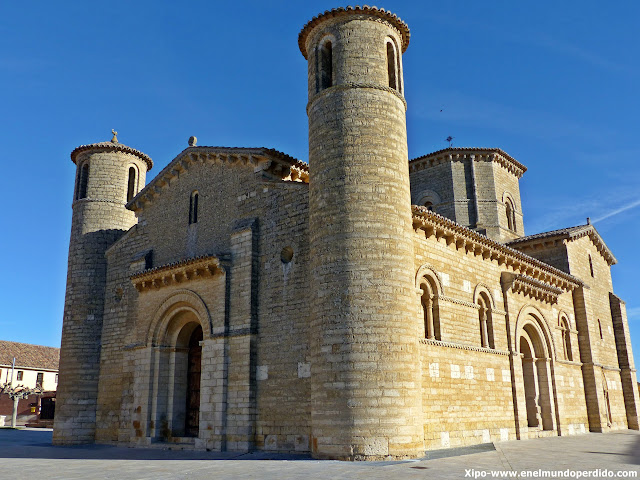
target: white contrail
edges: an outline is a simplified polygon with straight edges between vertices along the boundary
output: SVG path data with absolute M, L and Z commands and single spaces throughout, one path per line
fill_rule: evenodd
M 608 213 L 603 216 L 593 220 L 593 223 L 598 222 L 611 217 L 640 205 L 640 199 L 629 203 L 613 211 Z
M 634 308 L 627 309 L 627 314 L 628 320 L 631 320 L 640 319 L 640 307 L 632 307 Z

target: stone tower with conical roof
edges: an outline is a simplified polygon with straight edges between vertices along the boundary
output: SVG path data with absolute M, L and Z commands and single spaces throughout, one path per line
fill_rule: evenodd
M 316 17 L 305 26 L 299 35 L 299 46 L 308 63 L 308 95 L 310 192 L 309 197 L 312 282 L 311 359 L 312 453 L 320 458 L 361 459 L 404 458 L 422 455 L 424 451 L 418 342 L 421 325 L 416 293 L 406 127 L 406 113 L 401 56 L 409 44 L 409 27 L 396 16 L 384 10 L 366 6 L 334 9 Z
M 94 441 L 103 308 L 105 299 L 106 267 L 105 250 L 136 223 L 135 214 L 124 206 L 145 184 L 146 173 L 152 166 L 151 158 L 139 151 L 119 143 L 117 139 L 117 132 L 113 132 L 112 141 L 80 146 L 71 152 L 71 159 L 77 165 L 71 231 L 60 362 L 60 382 L 58 386 L 54 436 L 54 444 L 69 444 L 90 443 Z

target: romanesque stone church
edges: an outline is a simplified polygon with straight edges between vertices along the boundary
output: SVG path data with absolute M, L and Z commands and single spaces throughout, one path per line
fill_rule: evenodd
M 638 393 L 624 302 L 613 293 L 610 268 L 617 261 L 592 224 L 525 236 L 519 182 L 527 168 L 499 148 L 451 148 L 408 159 L 402 55 L 411 40 L 408 26 L 391 12 L 368 6 L 329 10 L 306 23 L 299 36 L 299 47 L 308 64 L 309 164 L 268 148 L 198 146 L 195 139 L 147 184 L 146 177 L 154 162 L 146 154 L 113 140 L 76 147 L 70 157 L 77 166 L 54 437 L 55 444 L 99 443 L 238 451 L 258 450 L 309 453 L 318 458 L 368 460 L 423 457 L 425 450 L 517 439 L 638 428 Z

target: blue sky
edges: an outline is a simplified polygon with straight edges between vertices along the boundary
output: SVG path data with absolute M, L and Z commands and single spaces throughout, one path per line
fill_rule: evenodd
M 197 135 L 199 145 L 268 146 L 307 161 L 306 64 L 297 47 L 297 33 L 312 16 L 340 4 L 322 1 L 289 2 L 243 1 L 232 2 L 194 1 L 182 6 L 166 1 L 114 1 L 106 3 L 81 1 L 45 2 L 4 2 L 0 10 L 0 96 L 3 187 L 0 191 L 4 217 L 0 246 L 4 257 L 0 286 L 0 339 L 59 346 L 63 308 L 74 171 L 69 152 L 80 144 L 109 140 L 112 127 L 118 131 L 120 141 L 150 155 L 155 163 L 150 179 L 187 145 L 188 136 Z M 635 239 L 640 235 L 640 165 L 639 120 L 640 44 L 636 35 L 640 3 L 619 1 L 614 7 L 595 1 L 534 2 L 492 1 L 411 2 L 390 0 L 380 5 L 399 15 L 412 29 L 411 43 L 403 58 L 410 158 L 446 147 L 445 137 L 454 136 L 454 146 L 500 147 L 530 168 L 521 181 L 526 234 L 583 224 L 588 215 L 620 263 L 612 268 L 615 292 L 626 300 L 635 353 L 640 352 L 640 301 L 637 275 L 640 265 Z

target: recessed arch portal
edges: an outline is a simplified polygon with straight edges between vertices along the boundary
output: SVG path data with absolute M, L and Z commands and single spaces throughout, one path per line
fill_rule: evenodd
M 525 308 L 520 313 L 516 328 L 517 350 L 521 355 L 526 411 L 526 418 L 529 429 L 548 430 L 554 430 L 555 407 L 552 396 L 553 387 L 551 383 L 553 364 L 550 360 L 553 358 L 549 331 L 545 321 L 534 308 Z
M 154 381 L 150 399 L 151 407 L 149 422 L 149 436 L 156 440 L 185 437 L 198 437 L 200 432 L 199 426 L 200 416 L 200 390 L 202 342 L 211 332 L 208 312 L 200 298 L 195 293 L 185 290 L 170 296 L 160 307 L 154 316 L 148 338 L 152 347 L 152 364 Z

